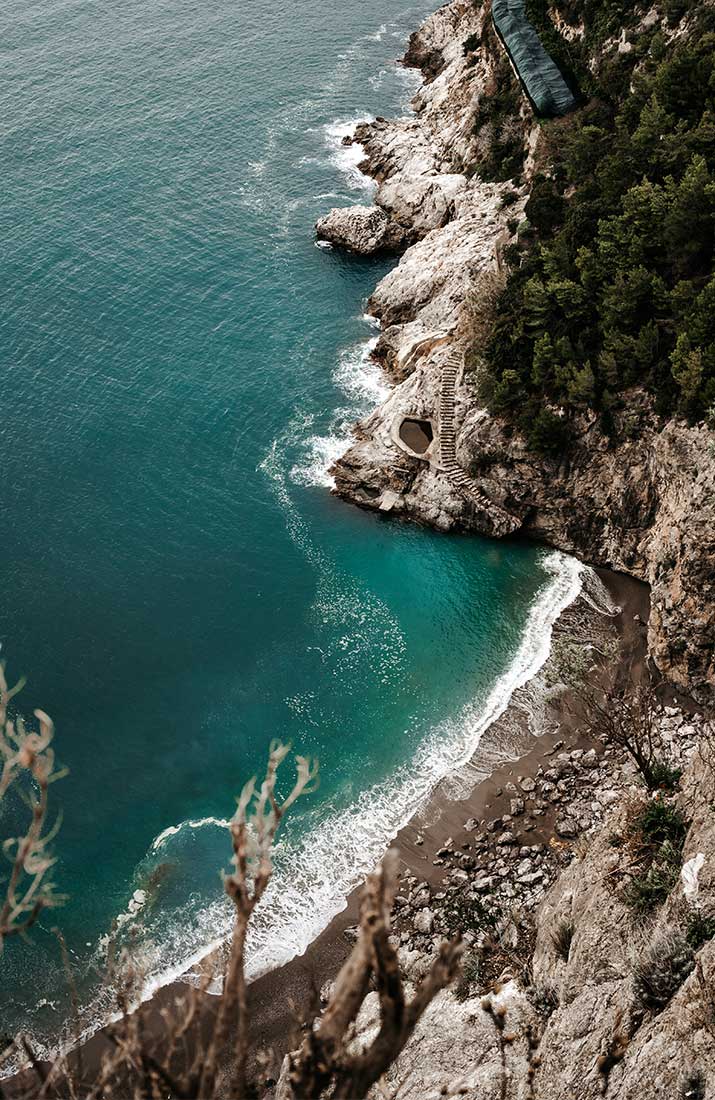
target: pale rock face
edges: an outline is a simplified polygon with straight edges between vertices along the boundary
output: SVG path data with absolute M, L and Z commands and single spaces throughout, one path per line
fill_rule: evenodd
M 498 243 L 508 238 L 501 203 L 504 186 L 473 181 L 457 200 L 456 217 L 445 226 L 430 232 L 420 241 L 407 250 L 397 267 L 382 279 L 369 301 L 369 308 L 386 328 L 419 317 L 420 324 L 427 329 L 439 328 L 445 335 L 456 327 L 466 299 L 479 273 L 494 268 Z
M 398 1061 L 388 1070 L 381 1084 L 371 1091 L 370 1100 L 380 1100 L 387 1093 L 401 1100 L 439 1100 L 446 1085 L 450 1086 L 450 1095 L 459 1095 L 458 1089 L 463 1087 L 465 1096 L 477 1096 L 481 1100 L 500 1100 L 502 1075 L 498 1033 L 491 1014 L 484 1010 L 480 998 L 470 998 L 460 1003 L 449 991 L 442 991 L 431 1003 Z M 527 1052 L 527 1042 L 523 1034 L 527 1024 L 536 1025 L 536 1015 L 527 998 L 514 982 L 508 982 L 492 999 L 495 1007 L 506 1007 L 507 1027 L 518 1034 L 518 1039 L 505 1047 L 507 1076 L 516 1080 L 522 1075 Z M 357 1021 L 358 1043 L 367 1044 L 376 1034 L 379 1011 L 378 993 L 369 993 Z
M 585 421 L 565 463 L 541 458 L 528 451 L 522 439 L 507 431 L 501 423 L 476 410 L 467 414 L 462 431 L 462 445 L 466 463 L 487 455 L 500 456 L 480 482 L 485 492 L 522 520 L 522 532 L 600 565 L 606 565 L 644 580 L 651 584 L 651 613 L 648 625 L 649 651 L 659 668 L 677 683 L 706 697 L 715 689 L 715 442 L 710 429 L 672 422 L 658 429 L 648 398 L 634 390 L 629 415 L 639 414 L 642 426 L 640 436 L 611 447 L 596 423 Z
M 424 934 L 429 934 L 432 930 L 434 922 L 434 914 L 428 907 L 419 911 L 415 917 L 414 922 L 414 926 L 417 931 Z
M 348 208 L 334 208 L 316 223 L 317 238 L 361 255 L 369 255 L 393 247 L 394 232 L 388 216 L 378 207 L 357 206 Z
M 704 746 L 715 732 L 709 719 L 666 708 L 657 714 L 655 743 L 684 769 L 677 805 L 690 824 L 682 852 L 683 873 L 662 908 L 649 919 L 635 913 L 621 901 L 621 888 L 632 865 L 632 850 L 612 843 L 613 834 L 622 836 L 629 820 L 628 796 L 646 804 L 644 788 L 633 784 L 632 762 L 601 756 L 596 783 L 608 776 L 618 784 L 617 805 L 587 835 L 569 864 L 555 856 L 552 866 L 561 868 L 553 879 L 545 862 L 547 886 L 528 903 L 528 893 L 517 899 L 499 875 L 504 893 L 523 915 L 533 914 L 536 935 L 533 958 L 507 958 L 496 992 L 460 1000 L 450 991 L 442 991 L 428 1008 L 401 1054 L 369 1096 L 371 1100 L 436 1100 L 443 1096 L 464 1096 L 482 1100 L 598 1100 L 604 1095 L 599 1059 L 610 1049 L 615 1034 L 626 1038 L 610 1068 L 607 1097 L 622 1100 L 686 1100 L 693 1073 L 699 1074 L 706 1100 L 715 1099 L 715 940 L 706 941 L 694 954 L 692 971 L 679 970 L 680 987 L 659 1011 L 639 1001 L 633 967 L 645 947 L 668 929 L 683 933 L 694 910 L 686 908 L 683 886 L 697 873 L 697 895 L 689 894 L 703 916 L 715 916 L 715 812 L 712 763 Z M 404 881 L 399 911 L 418 932 L 397 950 L 408 1003 L 431 968 L 442 933 L 440 904 L 448 896 L 411 877 Z M 586 752 L 575 750 L 557 755 L 536 786 L 545 789 L 548 771 L 572 777 L 571 810 L 576 817 L 580 786 L 595 772 Z M 356 1052 L 374 1040 L 381 1019 L 378 993 L 369 993 L 356 1020 Z M 523 847 L 512 864 L 512 884 L 544 873 L 537 863 L 546 853 Z M 453 866 L 442 885 L 449 889 L 457 879 L 472 894 L 500 889 L 499 883 L 478 873 L 466 886 L 464 873 Z M 504 817 L 484 824 L 485 835 L 514 836 L 503 831 Z M 555 936 L 561 922 L 568 922 L 573 934 L 564 960 L 562 936 Z M 274 1100 L 290 1100 L 285 1070 Z M 462 847 L 450 839 L 438 854 L 456 854 Z M 514 949 L 519 941 L 504 930 L 500 939 Z M 655 958 L 661 972 L 666 958 L 661 949 Z
M 534 990 L 549 990 L 554 1009 L 545 1016 L 513 979 L 507 979 L 492 1002 L 507 1009 L 504 1021 L 506 1078 L 503 1092 L 499 1035 L 481 997 L 470 997 L 460 1003 L 450 991 L 440 992 L 423 1016 L 406 1047 L 370 1100 L 389 1094 L 397 1100 L 436 1100 L 443 1095 L 464 1095 L 485 1100 L 576 1100 L 600 1100 L 604 1093 L 597 1063 L 616 1031 L 627 1033 L 625 1048 L 610 1072 L 607 1096 L 616 1100 L 680 1100 L 688 1074 L 697 1070 L 705 1084 L 705 1100 L 715 1100 L 715 1038 L 709 1029 L 708 1007 L 695 969 L 660 1012 L 639 1008 L 634 991 L 632 963 L 635 953 L 654 931 L 620 902 L 610 876 L 616 862 L 624 857 L 609 844 L 609 836 L 624 826 L 624 807 L 619 807 L 595 836 L 585 854 L 562 873 L 547 894 L 537 914 L 537 935 L 533 966 Z M 685 843 L 684 859 L 692 852 L 703 854 L 703 870 L 715 864 L 715 829 L 710 774 L 697 755 L 684 776 L 682 806 L 694 819 Z M 358 1044 L 366 1044 L 375 1036 L 379 1018 L 378 995 L 370 993 L 357 1020 Z M 559 920 L 571 920 L 574 930 L 567 962 L 556 953 L 552 932 Z M 715 941 L 708 941 L 695 956 L 710 989 L 715 977 Z M 702 880 L 699 899 L 703 913 L 715 913 L 715 884 L 710 876 Z M 682 922 L 682 899 L 676 890 L 658 920 L 667 923 Z M 527 1075 L 532 1055 L 536 1054 L 532 1092 Z M 413 966 L 412 952 L 400 957 Z
M 708 1029 L 707 1013 L 696 971 L 692 972 L 661 1012 L 641 1011 L 635 999 L 631 960 L 654 929 L 638 920 L 619 899 L 609 876 L 620 857 L 609 844 L 609 836 L 623 826 L 623 810 L 619 809 L 595 839 L 584 858 L 573 863 L 555 883 L 539 911 L 536 947 L 533 966 L 535 983 L 554 984 L 560 1003 L 547 1022 L 539 1050 L 542 1061 L 534 1082 L 540 1100 L 557 1100 L 572 1093 L 586 1100 L 595 1100 L 602 1095 L 596 1062 L 615 1030 L 625 1030 L 630 1038 L 622 1058 L 611 1071 L 607 1096 L 622 1100 L 640 1096 L 663 1100 L 681 1096 L 685 1072 L 699 1070 L 706 1083 L 706 1100 L 715 1098 L 715 1039 Z M 696 756 L 683 781 L 682 808 L 693 820 L 683 853 L 687 862 L 689 852 L 702 853 L 704 864 L 715 859 L 715 819 L 711 806 L 711 775 Z M 572 920 L 575 930 L 567 963 L 556 957 L 551 934 L 556 921 L 566 918 Z M 711 984 L 715 970 L 715 941 L 709 941 L 696 954 L 707 984 Z M 679 926 L 683 925 L 682 897 L 675 890 L 658 921 Z M 703 883 L 699 900 L 704 912 L 713 912 L 715 897 L 712 878 Z

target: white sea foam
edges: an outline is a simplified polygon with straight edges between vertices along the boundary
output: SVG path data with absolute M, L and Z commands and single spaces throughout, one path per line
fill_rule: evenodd
M 521 643 L 509 666 L 485 699 L 477 699 L 454 718 L 440 724 L 426 737 L 413 759 L 388 780 L 363 792 L 351 806 L 328 814 L 306 831 L 302 839 L 289 846 L 284 840 L 277 849 L 277 869 L 253 927 L 248 950 L 248 974 L 253 977 L 284 963 L 304 950 L 345 904 L 345 898 L 376 863 L 392 837 L 423 807 L 436 784 L 468 763 L 486 729 L 503 713 L 513 692 L 532 677 L 548 657 L 553 625 L 562 610 L 580 594 L 584 568 L 575 560 L 554 551 L 544 555 L 543 562 L 549 576 L 530 609 Z M 228 934 L 231 916 L 223 901 L 211 907 L 211 917 L 200 922 Z M 212 950 L 223 936 L 212 938 Z
M 350 402 L 349 406 L 336 410 L 326 435 L 310 431 L 314 422 L 312 417 L 304 417 L 299 433 L 304 439 L 304 456 L 290 469 L 290 479 L 297 484 L 329 488 L 335 483 L 328 470 L 350 445 L 354 423 L 368 413 L 385 399 L 390 390 L 381 367 L 370 358 L 377 343 L 377 336 L 368 340 L 344 349 L 333 373 L 333 381 Z
M 367 37 L 368 40 L 377 42 L 381 41 L 387 32 L 388 28 L 388 24 L 382 23 L 377 31 L 372 34 L 368 34 Z
M 248 968 L 253 978 L 301 953 L 344 906 L 347 895 L 376 863 L 388 842 L 426 802 L 438 781 L 466 766 L 487 728 L 505 711 L 513 692 L 529 681 L 549 657 L 553 626 L 560 614 L 581 592 L 585 567 L 574 559 L 555 551 L 542 554 L 542 564 L 549 577 L 532 603 L 519 647 L 508 667 L 486 697 L 476 699 L 455 718 L 442 722 L 427 735 L 411 760 L 387 780 L 362 793 L 353 804 L 322 817 L 294 845 L 279 845 L 276 873 L 252 931 Z M 360 626 L 375 615 L 386 625 L 389 638 L 385 676 L 387 684 L 399 671 L 400 659 L 391 667 L 389 655 L 402 640 L 398 626 L 370 594 L 350 592 L 306 533 L 301 518 L 291 498 L 281 461 L 282 448 L 275 443 L 262 466 L 283 506 L 289 531 L 318 572 L 320 578 L 317 611 L 328 616 L 343 616 L 351 639 L 345 655 L 360 642 Z M 351 670 L 340 668 L 341 678 Z
M 382 369 L 371 357 L 379 339 L 375 337 L 365 342 L 346 350 L 340 355 L 337 367 L 333 376 L 335 384 L 349 397 L 362 405 L 367 404 L 373 408 L 388 396 L 390 389 Z
M 519 647 L 509 665 L 488 694 L 464 707 L 458 716 L 440 723 L 424 739 L 412 759 L 389 779 L 361 793 L 351 806 L 326 812 L 325 806 L 314 811 L 299 839 L 280 842 L 276 852 L 276 871 L 254 921 L 248 946 L 247 972 L 252 979 L 300 954 L 344 907 L 347 895 L 376 864 L 389 841 L 424 806 L 437 783 L 448 776 L 467 777 L 469 762 L 486 730 L 505 710 L 513 693 L 534 677 L 549 655 L 553 626 L 562 611 L 578 597 L 591 571 L 572 558 L 555 551 L 542 554 L 542 564 L 549 577 L 532 603 Z M 381 600 L 346 583 L 310 538 L 289 493 L 279 446 L 274 445 L 262 466 L 285 510 L 287 528 L 319 575 L 315 614 L 320 621 L 344 624 L 343 634 L 350 644 L 341 645 L 341 637 L 321 653 L 328 673 L 349 682 L 354 648 L 373 647 L 373 663 L 389 690 L 401 678 L 406 647 L 399 626 Z M 141 999 L 148 999 L 157 989 L 181 977 L 225 943 L 232 925 L 232 910 L 222 896 L 213 903 L 191 912 L 191 918 L 161 922 L 159 939 L 133 941 L 133 963 L 147 975 Z M 159 851 L 184 829 L 226 828 L 224 819 L 207 817 L 167 828 L 154 839 L 150 851 Z M 104 990 L 89 1008 L 84 1040 L 111 1017 L 111 991 Z M 136 889 L 118 926 L 128 925 L 146 909 L 147 893 Z M 299 706 L 310 716 L 311 698 L 286 701 Z M 53 1053 L 38 1043 L 38 1054 L 45 1058 Z
M 155 851 L 162 847 L 171 837 L 176 835 L 186 828 L 195 829 L 210 825 L 229 829 L 230 823 L 227 819 L 221 819 L 211 816 L 205 818 L 193 820 L 186 820 L 175 826 L 170 826 L 163 830 L 154 840 L 151 846 L 151 850 Z
M 365 191 L 371 193 L 376 189 L 375 181 L 361 172 L 357 166 L 363 160 L 365 155 L 363 147 L 358 143 L 343 145 L 343 139 L 353 135 L 356 127 L 360 122 L 370 121 L 368 116 L 360 116 L 349 119 L 337 119 L 323 127 L 324 139 L 329 151 L 331 160 L 345 176 L 347 182 L 351 189 Z
M 344 452 L 349 444 L 349 421 L 345 421 L 345 431 L 338 434 L 323 435 L 315 434 L 307 436 L 304 445 L 306 456 L 301 462 L 294 465 L 290 471 L 291 480 L 296 484 L 331 489 L 334 485 L 334 480 L 329 471 L 332 466 Z

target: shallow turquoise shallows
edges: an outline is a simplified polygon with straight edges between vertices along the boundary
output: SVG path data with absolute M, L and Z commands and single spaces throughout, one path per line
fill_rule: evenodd
M 29 675 L 21 706 L 43 706 L 57 722 L 57 751 L 70 773 L 51 793 L 63 813 L 54 878 L 68 902 L 41 920 L 29 945 L 11 941 L 0 959 L 3 1028 L 53 1038 L 66 1000 L 52 926 L 62 927 L 76 968 L 87 1027 L 108 1008 L 97 977 L 114 920 L 152 984 L 166 980 L 221 937 L 229 923 L 218 874 L 230 855 L 224 820 L 243 781 L 262 766 L 274 736 L 321 758 L 322 785 L 290 819 L 281 842 L 275 888 L 263 907 L 251 947 L 252 972 L 302 951 L 439 776 L 466 758 L 486 720 L 544 651 L 552 619 L 574 586 L 574 566 L 531 547 L 436 535 L 364 514 L 329 496 L 327 466 L 343 445 L 350 423 L 379 400 L 385 384 L 367 358 L 374 331 L 363 317 L 365 298 L 389 265 L 355 260 L 315 247 L 311 224 L 329 206 L 369 200 L 370 189 L 340 139 L 358 117 L 404 110 L 417 78 L 393 63 L 430 2 L 403 7 L 401 0 L 250 0 L 122 0 L 9 0 L 2 39 L 0 256 L 2 591 L 0 635 L 11 672 Z

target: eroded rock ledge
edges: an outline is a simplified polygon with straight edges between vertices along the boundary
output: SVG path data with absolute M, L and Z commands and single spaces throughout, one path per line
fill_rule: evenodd
M 527 198 L 525 190 L 515 195 L 512 184 L 488 184 L 462 170 L 480 159 L 473 117 L 481 95 L 489 93 L 495 62 L 484 33 L 486 15 L 464 0 L 455 0 L 432 15 L 411 39 L 406 62 L 420 66 L 427 80 L 413 100 L 414 117 L 361 124 L 355 134 L 367 154 L 361 168 L 378 180 L 375 207 L 333 211 L 319 223 L 319 235 L 359 252 L 406 248 L 398 265 L 378 285 L 367 307 L 382 323 L 375 354 L 395 384 L 387 400 L 355 427 L 355 442 L 333 467 L 336 494 L 354 503 L 446 530 L 458 527 L 496 536 L 518 532 L 649 582 L 653 591 L 648 641 L 651 657 L 663 674 L 704 698 L 715 693 L 715 438 L 709 429 L 659 421 L 644 393 L 634 392 L 614 444 L 605 438 L 593 418 L 584 417 L 568 455 L 558 462 L 528 453 L 523 438 L 479 406 L 473 375 L 461 373 L 454 392 L 455 456 L 491 507 L 478 506 L 454 489 L 441 464 L 439 407 L 442 369 L 448 357 L 464 351 L 482 298 L 499 278 L 500 256 Z M 429 419 L 435 426 L 435 444 L 423 459 L 404 452 L 394 440 L 404 417 Z M 525 102 L 517 125 L 528 147 L 527 178 L 538 146 L 538 132 Z M 483 43 L 475 54 L 464 49 L 466 39 Z

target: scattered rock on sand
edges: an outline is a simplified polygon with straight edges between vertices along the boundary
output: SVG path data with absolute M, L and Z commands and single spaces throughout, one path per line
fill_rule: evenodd
M 424 934 L 429 934 L 432 930 L 434 923 L 434 913 L 430 908 L 426 908 L 419 911 L 414 918 L 414 926 L 417 931 Z

